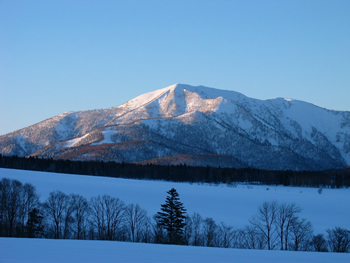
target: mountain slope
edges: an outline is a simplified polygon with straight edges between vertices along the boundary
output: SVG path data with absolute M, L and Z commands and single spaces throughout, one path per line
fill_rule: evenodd
M 305 102 L 280 98 L 265 101 L 249 98 L 237 92 L 220 90 L 200 86 L 196 87 L 180 84 L 177 84 L 139 96 L 119 106 L 107 109 L 64 113 L 34 125 L 0 137 L 0 153 L 24 156 L 35 156 L 84 160 L 97 160 L 135 162 L 141 162 L 147 160 L 164 163 L 176 163 L 174 156 L 179 155 L 185 164 L 187 159 L 192 165 L 209 163 L 208 156 L 227 156 L 227 158 L 212 157 L 220 160 L 220 166 L 237 167 L 249 166 L 266 169 L 319 170 L 344 167 L 350 164 L 350 112 L 330 111 Z

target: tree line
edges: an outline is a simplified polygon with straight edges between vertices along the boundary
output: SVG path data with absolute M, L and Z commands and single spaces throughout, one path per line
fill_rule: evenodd
M 163 180 L 177 182 L 202 183 L 218 184 L 222 183 L 230 185 L 240 182 L 253 184 L 276 185 L 311 187 L 322 187 L 337 188 L 350 186 L 350 169 L 342 169 L 323 171 L 293 171 L 289 170 L 283 171 L 274 171 L 262 170 L 254 168 L 229 168 L 201 167 L 187 166 L 186 164 L 176 165 L 157 165 L 151 164 L 143 165 L 131 163 L 124 163 L 96 161 L 83 161 L 57 160 L 49 158 L 6 156 L 0 155 L 0 168 L 7 168 L 64 173 L 86 175 L 113 177 L 134 179 Z
M 172 188 L 167 192 L 168 196 L 156 215 L 149 217 L 146 211 L 137 204 L 126 204 L 120 199 L 107 195 L 101 195 L 87 199 L 80 195 L 72 194 L 68 195 L 58 190 L 51 192 L 45 201 L 41 202 L 34 186 L 27 183 L 23 185 L 20 181 L 3 178 L 0 182 L 0 237 L 17 237 L 63 239 L 96 240 L 115 240 L 120 241 L 185 245 L 229 248 L 256 249 L 331 252 L 350 252 L 350 230 L 338 227 L 331 229 L 327 229 L 327 236 L 320 234 L 314 235 L 311 222 L 300 217 L 301 208 L 294 203 L 280 203 L 276 201 L 264 202 L 258 208 L 256 214 L 251 217 L 248 225 L 242 228 L 235 228 L 222 222 L 216 223 L 214 219 L 209 217 L 204 218 L 198 213 L 188 214 L 176 190 Z

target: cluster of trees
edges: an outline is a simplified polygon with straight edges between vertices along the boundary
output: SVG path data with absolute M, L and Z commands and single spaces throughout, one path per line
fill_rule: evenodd
M 150 218 L 145 210 L 138 205 L 132 204 L 127 205 L 120 199 L 107 195 L 93 197 L 89 200 L 82 196 L 73 194 L 68 195 L 60 191 L 51 192 L 46 200 L 41 203 L 35 187 L 29 184 L 23 184 L 19 181 L 4 178 L 0 182 L 0 236 L 9 237 L 18 237 L 68 239 L 111 240 L 135 242 L 174 244 L 198 246 L 253 249 L 318 251 L 323 252 L 329 251 L 336 252 L 350 252 L 350 231 L 339 227 L 327 230 L 327 238 L 322 234 L 314 235 L 311 223 L 305 219 L 300 218 L 301 208 L 293 203 L 288 204 L 275 201 L 265 202 L 259 207 L 256 213 L 250 220 L 248 225 L 242 228 L 235 228 L 224 223 L 217 223 L 211 218 L 204 218 L 198 213 L 188 215 L 176 189 L 172 189 L 167 192 L 168 196 L 157 214 Z
M 229 185 L 237 182 L 254 183 L 268 185 L 300 186 L 309 187 L 324 187 L 337 188 L 350 186 L 350 169 L 343 169 L 324 171 L 269 171 L 252 168 L 239 168 L 241 169 L 232 168 L 195 167 L 184 164 L 175 166 L 171 165 L 166 166 L 149 164 L 144 165 L 129 163 L 123 163 L 96 161 L 78 161 L 46 159 L 31 157 L 4 156 L 0 155 L 0 168 L 9 168 L 75 174 L 139 179 L 156 180 L 164 180 L 178 182 L 203 183 L 208 183 L 217 184 L 224 183 Z

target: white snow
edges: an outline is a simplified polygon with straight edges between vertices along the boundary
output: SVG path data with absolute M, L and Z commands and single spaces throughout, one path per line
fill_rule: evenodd
M 93 143 L 90 145 L 99 145 L 109 143 L 114 143 L 117 141 L 113 141 L 111 137 L 116 133 L 116 131 L 112 129 L 107 129 L 103 131 L 102 132 L 102 133 L 104 137 L 104 139 L 103 140 L 99 142 Z
M 0 178 L 17 179 L 24 183 L 30 183 L 34 185 L 41 196 L 41 200 L 45 200 L 51 191 L 60 190 L 68 194 L 75 193 L 88 197 L 106 194 L 120 198 L 127 204 L 132 203 L 138 203 L 151 216 L 157 212 L 164 201 L 168 190 L 173 187 L 177 189 L 183 202 L 189 213 L 198 212 L 204 217 L 211 217 L 218 223 L 222 221 L 234 227 L 241 227 L 247 225 L 250 217 L 255 214 L 258 206 L 265 201 L 276 200 L 280 202 L 294 202 L 304 209 L 300 216 L 311 221 L 314 227 L 315 233 L 324 233 L 325 229 L 337 226 L 350 229 L 350 210 L 346 201 L 350 199 L 350 189 L 324 189 L 320 195 L 315 188 L 246 185 L 239 185 L 235 187 L 202 185 L 156 181 L 148 181 L 87 176 L 7 169 L 0 168 Z M 0 263 L 7 263 L 27 262 L 32 263 L 63 262 L 67 263 L 112 262 L 150 262 L 154 263 L 171 262 L 199 262 L 203 263 L 216 262 L 266 262 L 270 263 L 289 262 L 330 262 L 334 263 L 350 262 L 350 254 L 334 253 L 301 252 L 279 251 L 227 249 L 215 248 L 129 243 L 110 241 L 47 240 L 43 239 L 6 238 L 0 238 Z
M 79 138 L 75 138 L 67 141 L 66 142 L 64 146 L 65 148 L 74 147 L 74 145 L 75 145 L 83 138 L 81 137 L 77 137 Z M 84 136 L 86 136 L 85 134 Z
M 51 173 L 8 169 L 0 169 L 0 178 L 7 178 L 16 179 L 24 183 L 31 183 L 37 188 L 42 200 L 46 199 L 51 191 L 60 190 L 68 194 L 73 193 L 82 195 L 88 198 L 94 196 L 106 194 L 117 197 L 127 204 L 133 203 L 138 204 L 152 216 L 158 212 L 166 197 L 166 192 L 173 187 L 179 192 L 181 200 L 184 204 L 189 214 L 197 212 L 204 217 L 211 217 L 218 223 L 223 222 L 236 228 L 243 227 L 249 224 L 249 220 L 256 212 L 259 205 L 266 201 L 276 200 L 280 202 L 289 203 L 293 202 L 300 206 L 303 210 L 300 217 L 311 221 L 315 234 L 324 233 L 329 228 L 339 227 L 350 229 L 350 210 L 345 200 L 350 200 L 350 189 L 323 189 L 322 194 L 318 194 L 318 189 L 311 188 L 253 185 L 237 185 L 236 187 L 200 185 L 195 184 L 158 181 L 149 181 L 113 178 Z
M 327 262 L 338 263 L 350 262 L 350 254 L 336 253 L 299 252 L 283 251 L 249 250 L 183 246 L 131 243 L 112 241 L 89 241 L 67 240 L 30 239 L 18 238 L 0 238 L 0 249 L 1 247 L 0 260 L 1 263 L 67 263 L 90 263 L 97 262 L 110 263 L 114 262 L 131 263 L 191 263 L 195 262 L 208 263 L 225 263 L 238 262 L 242 263 L 255 262 L 278 263 L 282 262 L 287 263 L 298 262 L 319 263 Z
M 88 133 L 84 135 L 83 136 L 72 139 L 65 142 L 64 148 L 74 147 L 74 146 L 78 145 L 81 140 L 89 136 L 89 133 Z
M 22 139 L 24 135 L 24 133 L 21 133 L 16 136 L 16 140 L 20 147 L 25 150 L 25 141 L 23 140 Z
M 175 84 L 168 87 L 144 94 L 137 97 L 129 101 L 122 105 L 120 106 L 122 107 L 126 107 L 130 109 L 135 109 L 139 107 L 145 105 L 143 104 L 148 103 L 157 98 L 167 91 L 176 87 L 176 84 Z

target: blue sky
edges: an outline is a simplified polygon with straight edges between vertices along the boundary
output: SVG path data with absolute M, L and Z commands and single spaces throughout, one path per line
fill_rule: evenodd
M 67 111 L 85 110 L 117 106 L 139 95 L 177 83 L 208 86 L 220 89 L 234 90 L 253 98 L 264 99 L 283 97 L 303 100 L 325 108 L 350 111 L 350 1 L 332 0 L 257 1 L 219 0 L 182 1 L 152 0 L 137 1 L 45 0 L 0 0 L 0 135 L 22 128 Z

